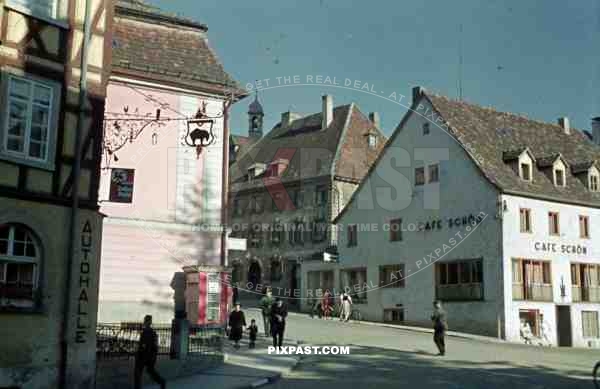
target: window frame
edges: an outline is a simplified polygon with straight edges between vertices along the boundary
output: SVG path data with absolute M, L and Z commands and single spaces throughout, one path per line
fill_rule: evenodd
M 426 122 L 422 124 L 422 135 L 429 135 L 430 133 L 430 123 Z
M 485 301 L 485 286 L 484 277 L 483 258 L 473 258 L 471 259 L 461 259 L 436 263 L 434 268 L 435 290 L 436 299 L 448 301 Z M 481 297 L 474 297 L 444 298 L 439 296 L 438 290 L 441 288 L 456 288 L 467 289 L 479 286 Z M 456 269 L 455 276 L 451 277 L 451 266 Z M 463 276 L 468 275 L 468 280 L 464 281 Z M 468 269 L 465 273 L 463 268 Z
M 375 134 L 371 133 L 367 135 L 367 142 L 368 146 L 370 149 L 374 149 L 377 148 L 378 144 L 378 138 Z
M 0 123 L 0 159 L 20 164 L 51 171 L 55 170 L 55 159 L 56 153 L 61 151 L 56 150 L 56 143 L 59 126 L 59 119 L 62 97 L 62 88 L 61 84 L 53 80 L 44 78 L 10 67 L 0 67 L 0 107 L 3 107 L 2 112 L 3 119 Z M 29 149 L 25 150 L 25 144 L 23 153 L 11 151 L 7 149 L 10 91 L 11 79 L 17 79 L 28 83 L 31 88 L 37 85 L 50 89 L 51 93 L 50 104 L 48 110 L 48 123 L 46 147 L 46 159 L 41 159 L 29 156 Z M 33 94 L 27 102 L 27 120 L 24 137 L 24 142 L 30 142 L 31 126 L 31 108 L 33 104 Z
M 527 182 L 532 182 L 532 164 L 527 162 L 524 162 L 520 161 L 519 164 L 519 175 L 521 179 Z M 526 170 L 527 174 L 525 175 L 524 173 Z M 523 168 L 526 167 L 526 169 Z
M 520 232 L 523 233 L 532 233 L 533 231 L 532 225 L 531 210 L 530 208 L 519 208 L 519 214 Z
M 426 182 L 426 179 L 425 166 L 421 166 L 419 167 L 415 167 L 414 170 L 414 186 L 416 187 L 420 186 L 424 186 Z M 421 171 L 422 171 L 422 181 L 417 178 L 421 175 L 417 173 Z
M 53 9 L 51 14 L 43 13 L 36 9 L 23 4 L 16 0 L 6 0 L 4 6 L 18 12 L 34 18 L 39 19 L 63 29 L 70 29 L 69 23 L 65 22 L 66 18 L 65 16 L 67 11 L 68 1 L 64 0 L 52 0 L 53 4 Z
M 406 275 L 405 271 L 406 267 L 404 263 L 395 264 L 379 265 L 379 286 L 382 288 L 406 288 Z M 398 279 L 393 282 L 391 280 L 391 273 L 400 273 Z
M 548 214 L 548 227 L 549 235 L 552 236 L 560 236 L 560 221 L 559 212 L 549 211 Z M 554 216 L 556 219 L 555 223 L 554 221 Z M 553 226 L 555 227 L 553 230 Z
M 2 278 L 0 281 L 0 286 L 8 287 L 9 283 L 7 279 L 7 269 L 9 264 L 24 265 L 33 265 L 31 279 L 31 298 L 15 297 L 3 297 L 0 293 L 0 311 L 14 310 L 19 311 L 27 311 L 40 309 L 41 303 L 41 298 L 43 263 L 43 249 L 41 243 L 37 234 L 26 225 L 19 223 L 3 223 L 9 230 L 9 234 L 7 240 L 7 254 L 0 254 L 0 267 L 4 267 L 0 275 Z M 15 243 L 23 243 L 23 255 L 14 255 L 14 247 Z M 35 251 L 35 256 L 27 256 L 27 239 L 28 238 Z M 15 233 L 16 229 L 22 230 L 25 235 L 23 241 L 15 240 Z
M 592 192 L 596 192 L 600 191 L 600 177 L 599 175 L 594 173 L 590 173 L 588 178 L 589 182 L 588 185 L 588 189 Z
M 440 181 L 440 168 L 439 163 L 435 163 L 427 166 L 427 175 L 426 180 L 427 184 L 435 183 L 439 183 Z M 434 182 L 432 179 L 432 168 L 435 168 L 436 174 L 436 179 Z
M 598 311 L 582 310 L 581 313 L 581 320 L 582 336 L 583 338 L 592 339 L 596 339 L 600 338 L 600 329 L 599 316 Z M 584 317 L 587 314 L 592 314 L 595 318 L 595 329 L 593 329 L 592 334 L 588 333 L 586 333 L 586 329 Z
M 392 242 L 398 242 L 403 241 L 402 226 L 402 218 L 400 218 L 390 219 L 389 224 L 390 229 L 389 232 L 389 241 Z M 399 226 L 398 227 L 395 231 L 393 227 L 395 225 Z
M 553 170 L 554 185 L 558 187 L 566 187 L 566 173 L 565 169 L 558 167 L 554 167 Z M 561 182 L 559 182 L 559 178 L 561 178 Z
M 578 216 L 579 222 L 579 233 L 580 231 L 579 237 L 582 239 L 590 239 L 590 229 L 589 216 L 585 215 L 580 215 Z
M 356 224 L 349 224 L 347 227 L 347 247 L 356 247 L 358 244 L 358 225 Z

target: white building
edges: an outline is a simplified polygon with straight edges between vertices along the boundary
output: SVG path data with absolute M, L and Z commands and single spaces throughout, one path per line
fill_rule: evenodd
M 570 128 L 566 118 L 559 120 L 559 125 L 544 123 L 427 93 L 421 87 L 413 90 L 413 104 L 346 208 L 337 219 L 340 260 L 338 264 L 319 264 L 303 267 L 304 297 L 319 295 L 321 287 L 353 289 L 355 305 L 367 320 L 398 322 L 429 326 L 432 300 L 441 299 L 447 310 L 450 329 L 501 337 L 510 341 L 523 342 L 520 327 L 527 323 L 534 335 L 556 345 L 570 345 L 580 347 L 600 347 L 598 316 L 600 308 L 600 243 L 592 238 L 600 233 L 600 211 L 599 174 L 595 161 L 600 158 L 600 148 L 581 132 Z M 600 132 L 595 119 L 594 133 Z

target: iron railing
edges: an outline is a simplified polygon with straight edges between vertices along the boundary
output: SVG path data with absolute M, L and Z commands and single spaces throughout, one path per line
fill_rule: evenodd
M 188 356 L 215 355 L 221 355 L 223 352 L 224 330 L 223 326 L 191 326 L 189 329 L 188 344 Z
M 97 338 L 96 343 L 97 359 L 127 359 L 135 356 L 138 349 L 140 334 L 143 326 L 142 323 L 120 323 L 116 324 L 112 323 L 98 323 L 96 331 Z M 152 325 L 158 336 L 158 357 L 170 356 L 173 354 L 172 345 L 172 329 L 170 324 L 160 324 L 158 325 Z

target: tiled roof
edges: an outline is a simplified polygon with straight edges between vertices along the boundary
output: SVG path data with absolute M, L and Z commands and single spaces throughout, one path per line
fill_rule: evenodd
M 322 113 L 316 113 L 294 120 L 286 127 L 279 123 L 267 134 L 248 149 L 230 169 L 231 190 L 236 191 L 263 186 L 261 179 L 248 182 L 248 168 L 256 162 L 268 164 L 273 161 L 278 151 L 289 148 L 294 154 L 281 177 L 282 182 L 290 182 L 323 176 L 332 175 L 332 165 L 336 160 L 340 161 L 334 172 L 335 175 L 353 174 L 356 181 L 360 180 L 367 170 L 369 166 L 361 160 L 357 154 L 354 159 L 354 164 L 342 162 L 351 155 L 341 150 L 340 142 L 349 143 L 348 139 L 355 137 L 357 133 L 362 137 L 361 131 L 372 130 L 372 125 L 358 109 L 354 104 L 335 107 L 333 111 L 333 121 L 327 129 L 321 129 Z M 382 138 L 380 142 L 383 146 L 385 139 L 379 130 L 375 130 Z M 366 141 L 362 145 L 363 149 L 367 147 Z M 376 158 L 372 157 L 370 163 Z
M 534 169 L 532 182 L 522 181 L 506 160 L 506 155 L 528 148 L 537 160 L 551 159 L 560 156 L 571 166 L 576 166 L 600 159 L 600 147 L 594 144 L 580 131 L 572 128 L 568 134 L 557 124 L 546 123 L 472 104 L 425 92 L 424 96 L 431 102 L 434 108 L 449 125 L 450 133 L 464 145 L 469 145 L 469 149 L 478 154 L 481 158 L 472 158 L 489 181 L 505 192 L 541 198 L 554 201 L 600 206 L 600 193 L 590 192 L 583 181 L 571 173 L 573 169 L 568 169 L 566 187 L 557 187 L 545 173 Z M 501 131 L 497 129 L 510 129 Z
M 170 15 L 138 1 L 126 1 L 120 0 L 115 7 L 115 22 L 113 36 L 112 64 L 113 72 L 160 82 L 164 82 L 184 87 L 222 93 L 231 88 L 236 89 L 236 95 L 245 95 L 233 78 L 229 76 L 208 44 L 206 33 L 206 26 L 182 17 Z

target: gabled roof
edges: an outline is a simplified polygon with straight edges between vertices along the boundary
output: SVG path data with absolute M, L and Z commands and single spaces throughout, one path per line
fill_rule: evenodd
M 570 165 L 600 159 L 600 148 L 591 142 L 582 132 L 572 128 L 568 135 L 560 125 L 533 120 L 514 114 L 501 112 L 474 104 L 453 100 L 446 97 L 424 92 L 424 98 L 428 99 L 441 117 L 451 124 L 451 132 L 463 146 L 467 144 L 483 157 L 475 162 L 485 177 L 504 192 L 554 201 L 600 207 L 600 193 L 590 191 L 580 180 L 568 180 L 567 187 L 557 187 L 547 175 L 534 171 L 533 182 L 523 181 L 503 159 L 503 152 L 527 146 L 535 158 L 555 157 L 559 156 Z M 511 128 L 509 132 L 498 132 L 497 128 Z
M 555 163 L 559 160 L 561 160 L 568 169 L 569 165 L 569 164 L 562 155 L 561 153 L 557 153 L 555 154 L 550 155 L 546 156 L 543 156 L 537 159 L 537 166 L 540 168 L 548 168 L 553 167 Z
M 590 168 L 595 167 L 598 169 L 598 164 L 596 160 L 591 160 L 593 161 L 588 161 L 575 164 L 571 165 L 571 170 L 573 174 L 587 173 Z
M 524 153 L 528 153 L 529 155 L 532 159 L 534 161 L 536 160 L 534 155 L 533 155 L 528 147 L 521 147 L 509 150 L 503 152 L 503 160 L 507 162 L 512 161 L 519 158 Z
M 168 14 L 157 8 L 136 0 L 119 0 L 115 7 L 115 19 L 113 35 L 112 70 L 115 75 L 123 75 L 150 81 L 170 84 L 189 89 L 198 89 L 213 93 L 224 94 L 229 90 L 233 89 L 238 97 L 247 95 L 230 75 L 226 73 L 216 55 L 209 46 L 206 35 L 207 27 L 190 19 Z
M 510 113 L 501 112 L 474 104 L 453 100 L 447 97 L 434 94 L 424 91 L 417 101 L 413 101 L 411 108 L 405 115 L 377 158 L 344 208 L 332 222 L 337 223 L 349 208 L 388 147 L 393 144 L 394 140 L 412 113 L 418 106 L 421 99 L 427 99 L 439 116 L 436 121 L 448 129 L 447 133 L 454 138 L 467 150 L 474 150 L 481 158 L 474 158 L 471 152 L 466 153 L 487 180 L 501 191 L 506 193 L 560 202 L 596 207 L 600 207 L 600 192 L 590 192 L 582 181 L 577 179 L 569 180 L 567 187 L 557 187 L 546 175 L 534 170 L 533 181 L 524 181 L 517 175 L 508 162 L 528 151 L 535 161 L 536 157 L 559 156 L 571 167 L 590 166 L 590 161 L 600 160 L 600 148 L 596 145 L 582 132 L 573 128 L 568 135 L 559 125 L 537 121 Z
M 230 168 L 230 190 L 233 192 L 265 185 L 260 179 L 248 183 L 247 168 L 257 161 L 268 165 L 275 160 L 282 157 L 282 150 L 287 158 L 291 155 L 290 161 L 280 178 L 283 183 L 334 175 L 359 182 L 376 156 L 378 150 L 370 151 L 362 155 L 356 155 L 352 158 L 351 152 L 353 141 L 359 134 L 364 143 L 359 145 L 365 149 L 367 145 L 362 135 L 363 131 L 371 131 L 372 123 L 360 111 L 355 104 L 335 107 L 333 111 L 333 120 L 327 129 L 322 129 L 322 113 L 317 113 L 293 120 L 289 125 L 285 126 L 279 123 L 266 135 L 248 148 L 245 152 Z M 382 138 L 381 145 L 385 138 L 380 131 L 376 130 Z

